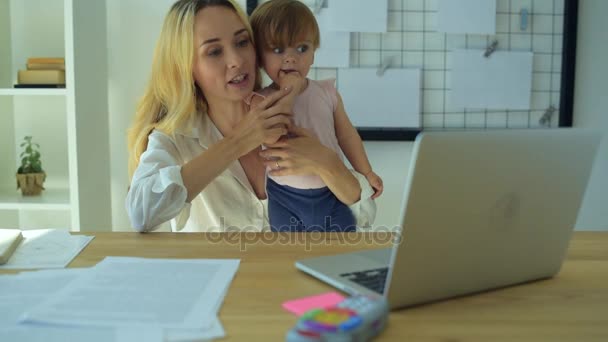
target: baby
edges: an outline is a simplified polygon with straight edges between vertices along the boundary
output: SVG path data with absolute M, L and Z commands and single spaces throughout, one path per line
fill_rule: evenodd
M 334 85 L 335 80 L 316 81 L 306 78 L 314 60 L 314 54 L 320 43 L 320 38 L 318 25 L 312 12 L 307 6 L 297 0 L 271 0 L 259 6 L 252 14 L 250 19 L 254 34 L 259 63 L 274 83 L 258 92 L 263 96 L 251 98 L 251 105 L 255 105 L 262 98 L 281 88 L 293 87 L 287 99 L 292 102 L 294 124 L 313 132 L 322 144 L 334 150 L 339 156 L 343 152 L 355 170 L 364 175 L 374 190 L 373 199 L 377 198 L 383 191 L 382 179 L 373 171 L 364 149 L 362 141 L 346 114 L 342 100 Z M 270 224 L 273 231 L 356 231 L 355 220 L 348 206 L 338 200 L 318 176 L 268 176 L 267 183 L 268 207 Z

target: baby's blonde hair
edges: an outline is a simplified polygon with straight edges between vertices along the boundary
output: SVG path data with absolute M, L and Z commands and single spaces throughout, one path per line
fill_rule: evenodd
M 292 46 L 300 40 L 310 38 L 315 49 L 320 46 L 320 35 L 319 28 L 313 13 L 306 5 L 299 1 L 295 0 L 270 0 L 257 7 L 252 14 L 250 20 L 257 45 L 258 60 L 261 61 L 262 52 L 271 49 Z
M 196 14 L 201 10 L 209 6 L 221 6 L 229 8 L 235 12 L 245 26 L 252 40 L 254 36 L 246 15 L 237 3 L 232 0 L 179 0 L 173 4 L 165 18 L 155 49 L 152 64 L 151 75 L 143 96 L 138 103 L 133 123 L 128 133 L 129 167 L 129 177 L 131 178 L 140 161 L 140 157 L 147 147 L 149 135 L 155 128 L 167 134 L 173 134 L 175 130 L 198 115 L 206 115 L 206 103 L 203 92 L 195 83 L 193 75 L 193 65 L 195 56 L 194 45 L 194 27 Z M 259 88 L 261 78 L 258 70 L 256 74 L 255 89 Z

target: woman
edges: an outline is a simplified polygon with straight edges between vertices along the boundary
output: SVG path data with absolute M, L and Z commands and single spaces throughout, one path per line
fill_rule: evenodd
M 306 131 L 291 125 L 289 104 L 282 100 L 291 90 L 282 89 L 250 109 L 244 101 L 259 84 L 259 74 L 251 29 L 241 9 L 231 0 L 180 0 L 173 5 L 165 19 L 155 51 L 150 82 L 138 107 L 133 125 L 129 133 L 129 168 L 132 180 L 126 203 L 133 228 L 141 232 L 154 230 L 159 224 L 171 220 L 172 231 L 258 231 L 269 229 L 265 189 L 265 169 L 272 166 L 274 175 L 312 174 L 320 176 L 337 198 L 351 208 L 359 226 L 370 226 L 375 214 L 375 204 L 370 198 L 373 192 L 362 175 L 347 170 L 335 153 L 322 145 Z M 294 138 L 278 140 L 289 131 Z M 263 143 L 270 148 L 263 152 L 260 147 Z

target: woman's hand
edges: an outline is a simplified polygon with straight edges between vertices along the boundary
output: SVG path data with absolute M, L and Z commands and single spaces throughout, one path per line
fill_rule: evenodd
M 272 176 L 301 175 L 311 174 L 318 175 L 339 200 L 348 206 L 360 200 L 361 188 L 357 180 L 345 166 L 336 153 L 323 145 L 307 130 L 292 125 L 289 130 L 292 135 L 288 138 L 283 138 L 273 144 L 267 145 L 268 149 L 259 153 L 265 160 L 264 164 L 271 169 L 270 173 Z
M 252 105 L 251 109 L 230 133 L 229 137 L 235 139 L 235 143 L 243 147 L 241 155 L 245 154 L 257 147 L 263 144 L 270 144 L 274 143 L 282 136 L 288 133 L 288 128 L 291 124 L 292 109 L 290 104 L 286 100 L 286 96 L 292 91 L 291 87 L 274 92 L 259 103 Z
M 264 164 L 271 169 L 270 173 L 272 176 L 303 175 L 320 174 L 325 167 L 331 169 L 336 162 L 340 162 L 335 153 L 320 143 L 318 139 L 308 130 L 295 126 L 291 126 L 289 130 L 291 134 L 291 138 L 283 138 L 272 144 L 267 144 L 267 150 L 261 152 L 260 154 L 265 160 Z

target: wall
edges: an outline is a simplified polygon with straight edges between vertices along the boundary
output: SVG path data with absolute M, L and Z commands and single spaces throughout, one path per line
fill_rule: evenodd
M 605 86 L 608 75 L 608 34 L 608 23 L 605 19 L 605 15 L 608 11 L 608 0 L 580 0 L 577 55 L 574 123 L 574 127 L 591 128 L 603 132 L 604 136 L 587 189 L 576 226 L 577 230 L 608 230 L 608 99 Z M 377 200 L 379 209 L 376 225 L 391 225 L 398 221 L 399 209 L 402 193 L 397 190 L 403 188 L 406 176 L 401 164 L 409 164 L 409 158 L 413 143 L 393 143 L 365 142 L 366 148 L 369 152 L 372 164 L 377 168 L 379 174 L 383 176 L 386 187 L 385 194 Z
M 119 0 L 108 0 L 107 18 L 108 22 L 109 84 L 109 96 L 112 190 L 113 230 L 130 230 L 124 207 L 124 200 L 128 184 L 127 170 L 126 131 L 132 119 L 137 98 L 141 95 L 148 76 L 153 48 L 165 14 L 173 0 L 156 1 L 132 0 L 124 2 Z M 603 125 L 604 131 L 608 131 L 606 112 L 601 108 L 607 108 L 606 99 L 599 94 L 602 80 L 608 79 L 604 63 L 606 59 L 606 38 L 601 36 L 602 13 L 608 13 L 608 3 L 604 0 L 582 0 L 581 5 L 581 35 L 598 37 L 586 41 L 581 38 L 579 56 L 579 75 L 577 82 L 575 125 L 580 126 L 594 126 Z M 413 143 L 409 142 L 364 142 L 371 161 L 378 173 L 385 179 L 385 193 L 377 200 L 378 206 L 376 226 L 392 227 L 399 222 L 399 213 L 409 160 Z M 608 220 L 602 206 L 607 202 L 602 195 L 608 193 L 607 181 L 599 176 L 608 174 L 608 162 L 604 156 L 602 168 L 596 168 L 588 192 L 577 228 L 587 229 L 608 228 Z
M 126 142 L 126 135 L 135 111 L 137 101 L 142 94 L 149 75 L 153 51 L 165 15 L 174 0 L 131 0 L 127 1 L 117 0 L 107 0 L 108 69 L 109 79 L 108 83 L 110 139 L 112 206 L 112 225 L 114 230 L 131 230 L 124 204 L 129 182 L 127 165 L 128 157 Z
M 602 0 L 580 0 L 579 16 L 576 79 L 574 121 L 574 126 L 601 130 L 605 135 L 600 149 L 579 217 L 577 224 L 577 229 L 594 230 L 608 230 L 608 98 L 606 94 L 606 82 L 608 78 L 608 36 L 606 32 L 608 28 L 608 24 L 605 17 L 608 12 L 608 1 Z

